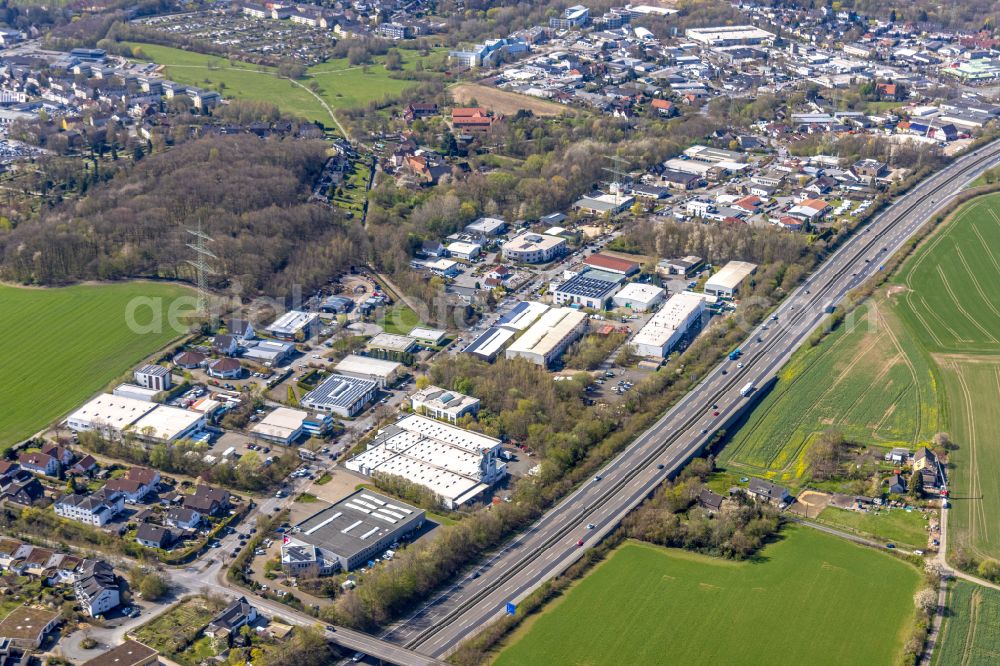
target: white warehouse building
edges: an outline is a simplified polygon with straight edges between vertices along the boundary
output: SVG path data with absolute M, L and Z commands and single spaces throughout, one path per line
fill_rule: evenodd
M 505 354 L 508 359 L 521 358 L 545 367 L 555 360 L 576 340 L 586 331 L 588 320 L 586 314 L 576 309 L 561 307 L 548 310 L 506 350 Z
M 455 508 L 476 499 L 506 474 L 506 466 L 499 458 L 501 446 L 500 440 L 454 426 L 425 416 L 413 414 L 404 416 L 397 422 L 381 430 L 365 451 L 347 461 L 345 465 L 348 469 L 367 475 L 380 473 L 399 476 L 425 487 L 434 492 L 447 508 Z
M 730 261 L 725 266 L 706 281 L 704 288 L 706 294 L 722 298 L 733 298 L 740 290 L 747 279 L 757 271 L 757 265 L 752 263 L 739 261 Z
M 665 358 L 682 338 L 692 325 L 699 320 L 705 309 L 705 301 L 700 295 L 686 292 L 672 296 L 661 309 L 633 336 L 631 343 L 639 356 L 658 358 Z
M 653 309 L 663 301 L 666 293 L 664 289 L 651 284 L 635 283 L 629 283 L 614 296 L 612 300 L 614 307 L 628 309 L 638 312 L 644 312 Z

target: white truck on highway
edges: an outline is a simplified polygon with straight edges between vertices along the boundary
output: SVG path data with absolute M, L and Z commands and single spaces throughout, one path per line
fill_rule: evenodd
M 754 391 L 754 382 L 749 382 L 740 389 L 740 395 L 744 397 L 748 396 L 750 394 Z

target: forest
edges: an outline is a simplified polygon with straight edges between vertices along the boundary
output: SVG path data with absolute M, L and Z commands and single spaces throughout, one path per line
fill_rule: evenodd
M 337 210 L 305 203 L 327 157 L 323 142 L 284 140 L 263 141 L 250 135 L 202 138 L 150 156 L 119 172 L 112 180 L 91 189 L 84 198 L 42 212 L 38 219 L 26 221 L 0 238 L 0 278 L 30 284 L 59 284 L 76 280 L 145 277 L 192 280 L 190 229 L 200 228 L 212 238 L 214 287 L 241 291 L 245 295 L 286 295 L 296 284 L 309 289 L 325 282 L 331 275 L 349 267 L 366 245 L 363 230 Z

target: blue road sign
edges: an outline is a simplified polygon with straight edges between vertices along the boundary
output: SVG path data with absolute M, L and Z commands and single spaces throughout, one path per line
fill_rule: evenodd
M 512 602 L 507 602 L 506 605 L 506 612 L 511 615 L 515 615 L 516 611 L 516 605 Z

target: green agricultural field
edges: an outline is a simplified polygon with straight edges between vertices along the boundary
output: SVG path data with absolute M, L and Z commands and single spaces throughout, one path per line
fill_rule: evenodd
M 142 43 L 129 43 L 136 60 L 151 61 L 164 66 L 164 75 L 180 83 L 219 91 L 224 96 L 276 104 L 284 112 L 328 125 L 334 123 L 330 112 L 324 107 L 324 103 L 333 110 L 366 106 L 371 101 L 383 99 L 386 95 L 395 96 L 414 85 L 414 81 L 391 78 L 380 57 L 366 67 L 350 66 L 346 59 L 333 60 L 310 68 L 304 78 L 296 82 L 276 77 L 273 69 L 169 47 Z M 415 52 L 403 50 L 403 69 L 412 69 L 419 58 Z M 309 85 L 314 82 L 319 86 L 317 94 L 311 91 Z M 427 58 L 439 57 L 436 52 Z
M 898 311 L 926 350 L 933 353 L 1000 353 L 1000 301 L 997 297 L 996 286 L 1000 280 L 1000 248 L 996 242 L 1000 231 L 1000 194 L 980 197 L 964 206 L 945 227 L 933 235 L 904 266 L 895 281 L 905 290 L 900 299 Z
M 1000 663 L 1000 592 L 959 580 L 954 583 L 949 595 L 948 607 L 951 612 L 945 619 L 940 637 L 934 652 L 933 666 L 986 666 Z
M 738 563 L 629 541 L 540 615 L 516 632 L 494 663 L 500 666 L 527 664 L 601 665 L 670 663 L 683 664 L 889 664 L 897 662 L 916 615 L 912 598 L 922 579 L 916 568 L 887 554 L 867 549 L 808 528 L 787 528 L 782 539 L 766 547 L 759 561 Z
M 68 412 L 135 364 L 164 346 L 180 334 L 165 325 L 160 333 L 132 333 L 126 322 L 127 306 L 132 299 L 146 298 L 165 314 L 170 303 L 179 297 L 193 295 L 192 291 L 180 286 L 162 283 L 133 282 L 104 285 L 86 285 L 48 289 L 23 288 L 0 285 L 0 338 L 5 342 L 0 349 L 0 406 L 0 449 L 4 449 L 39 430 Z M 148 308 L 136 309 L 136 319 L 141 323 L 150 322 L 151 312 Z
M 840 429 L 848 440 L 881 447 L 915 446 L 931 437 L 936 430 L 939 417 L 934 374 L 927 359 L 916 351 L 916 341 L 900 323 L 885 300 L 876 297 L 818 347 L 798 352 L 780 373 L 778 382 L 720 454 L 720 462 L 726 468 L 746 474 L 768 478 L 798 488 L 809 480 L 805 455 L 809 444 L 825 430 L 832 428 Z

